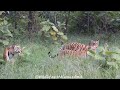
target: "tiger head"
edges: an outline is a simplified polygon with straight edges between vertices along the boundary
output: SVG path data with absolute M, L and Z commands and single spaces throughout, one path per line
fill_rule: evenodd
M 21 53 L 25 47 L 22 48 L 21 46 L 17 45 L 12 45 L 13 51 L 14 49 L 14 55 L 16 53 L 21 54 Z
M 89 44 L 89 48 L 90 50 L 94 50 L 95 51 L 99 45 L 99 40 L 93 41 L 95 40 L 91 40 L 91 42 Z
M 13 45 L 14 52 L 17 53 L 21 53 L 22 52 L 22 48 L 18 45 Z

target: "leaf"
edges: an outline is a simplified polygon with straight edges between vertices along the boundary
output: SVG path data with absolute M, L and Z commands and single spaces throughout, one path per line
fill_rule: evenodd
M 107 61 L 108 66 L 109 65 L 113 65 L 113 66 L 117 63 L 113 62 L 109 62 Z
M 68 40 L 68 39 L 66 35 L 62 35 L 61 38 L 66 41 Z
M 7 31 L 3 33 L 5 33 L 4 36 L 8 36 L 13 37 L 12 33 L 8 30 L 5 30 Z
M 7 40 L 0 40 L 0 44 L 1 43 L 4 45 L 8 45 L 9 43 L 9 41 Z
M 120 62 L 120 55 L 116 54 L 113 54 L 112 57 L 112 59 L 119 60 Z
M 7 25 L 8 23 L 5 19 L 4 21 L 4 25 Z
M 57 32 L 60 31 L 54 26 L 52 26 L 52 29 Z
M 45 33 L 45 37 L 51 37 L 49 33 Z
M 43 26 L 41 31 L 49 31 L 51 27 L 47 25 L 45 25 Z
M 101 51 L 100 50 L 99 55 L 103 55 L 103 51 Z
M 55 36 L 51 36 L 53 40 L 57 40 L 58 38 Z
M 57 34 L 62 36 L 63 35 L 65 34 L 62 32 L 58 32 Z
M 55 41 L 54 44 L 60 45 L 59 44 L 59 43 Z
M 4 45 L 8 45 L 9 43 L 9 41 L 5 41 L 4 39 L 3 43 Z
M 12 37 L 14 36 L 10 33 L 6 34 L 4 34 L 4 36 L 8 36 Z
M 105 51 L 106 56 L 107 55 L 118 54 L 119 54 L 119 53 L 111 51 Z
M 0 43 L 4 41 L 0 39 Z
M 50 26 L 55 25 L 48 20 L 46 21 L 44 21 L 40 23 L 40 24 L 44 26 L 45 25 L 49 25 Z
M 101 50 L 103 51 L 98 52 L 99 55 L 103 57 L 105 57 L 106 56 L 105 51 Z
M 48 23 L 47 21 L 44 21 L 39 24 L 44 25 Z
M 100 60 L 105 60 L 105 58 L 99 55 L 95 55 L 95 59 Z
M 118 68 L 118 64 L 115 62 L 107 62 L 107 64 L 112 66 L 116 68 L 117 70 Z
M 92 50 L 90 50 L 88 51 L 94 55 L 97 54 Z
M 49 22 L 49 25 L 54 26 L 54 23 Z
M 95 57 L 92 53 L 88 51 L 87 54 L 92 57 Z
M 51 29 L 49 33 L 51 34 L 49 35 L 56 36 L 56 32 L 52 30 Z

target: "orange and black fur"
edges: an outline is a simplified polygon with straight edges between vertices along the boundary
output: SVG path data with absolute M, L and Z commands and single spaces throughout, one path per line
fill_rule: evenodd
M 99 44 L 99 40 L 95 41 L 91 40 L 91 42 L 87 45 L 75 42 L 66 44 L 62 46 L 57 55 L 53 56 L 51 56 L 50 52 L 48 53 L 49 57 L 53 58 L 57 56 L 62 57 L 66 56 L 79 57 L 86 57 L 87 56 L 87 52 L 90 50 L 96 51 L 97 48 Z
M 20 46 L 18 45 L 13 45 L 9 46 L 4 49 L 3 58 L 5 61 L 8 61 L 14 57 L 14 55 L 18 53 L 19 55 L 22 51 L 22 50 Z

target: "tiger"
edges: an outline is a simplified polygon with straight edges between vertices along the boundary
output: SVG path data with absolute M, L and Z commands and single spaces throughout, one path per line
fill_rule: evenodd
M 99 40 L 93 41 L 95 40 L 91 40 L 91 43 L 90 41 L 88 45 L 87 45 L 76 42 L 66 44 L 61 47 L 57 55 L 51 56 L 51 54 L 52 53 L 48 52 L 49 57 L 54 58 L 57 56 L 62 57 L 66 56 L 69 55 L 67 56 L 80 57 L 87 57 L 87 52 L 90 50 L 92 50 L 96 52 L 96 50 L 99 45 Z
M 6 47 L 4 50 L 3 55 L 3 59 L 6 61 L 10 61 L 10 59 L 12 59 L 16 53 L 17 54 L 20 55 L 23 49 L 24 48 L 22 48 L 18 45 L 13 45 Z
M 95 51 L 99 44 L 99 40 L 93 41 L 95 40 L 91 40 L 91 42 L 89 42 L 89 45 L 87 45 L 76 42 L 69 43 L 62 46 L 60 50 L 65 50 L 65 49 L 77 51 L 77 50 L 81 49 L 81 47 L 89 46 L 90 49 L 94 51 Z

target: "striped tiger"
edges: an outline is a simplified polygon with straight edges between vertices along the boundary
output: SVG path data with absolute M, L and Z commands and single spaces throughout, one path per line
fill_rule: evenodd
M 93 41 L 95 40 L 91 40 L 91 43 L 90 41 L 88 45 L 87 45 L 76 42 L 69 43 L 62 46 L 60 50 L 65 50 L 65 49 L 77 51 L 80 49 L 83 49 L 81 47 L 89 46 L 89 50 L 90 49 L 95 51 L 99 44 L 99 40 Z
M 92 39 L 91 42 L 87 45 L 76 42 L 66 44 L 61 47 L 57 55 L 53 56 L 52 57 L 50 52 L 48 52 L 49 57 L 53 58 L 57 56 L 63 57 L 69 55 L 67 56 L 80 57 L 86 57 L 87 56 L 87 52 L 90 50 L 96 51 L 97 48 L 99 44 L 99 40 L 93 41 Z
M 18 53 L 19 54 L 22 52 L 23 48 L 22 48 L 18 45 L 13 45 L 9 46 L 4 49 L 3 58 L 5 61 L 8 61 L 14 57 L 14 55 Z

